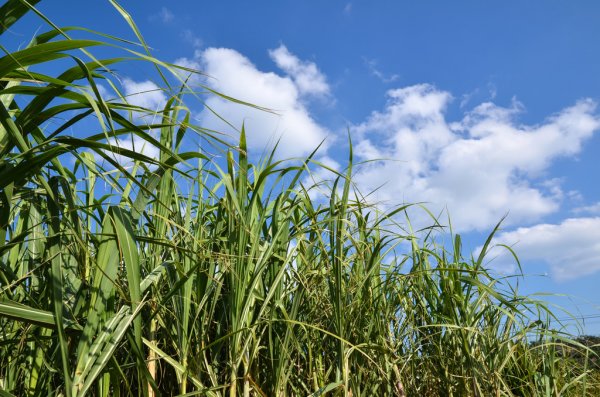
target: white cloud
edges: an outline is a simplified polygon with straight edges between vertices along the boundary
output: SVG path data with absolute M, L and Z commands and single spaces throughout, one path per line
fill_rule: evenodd
M 195 48 L 199 48 L 203 46 L 203 40 L 195 34 L 192 30 L 188 29 L 184 29 L 181 34 L 184 40 L 190 44 Z
M 112 99 L 116 96 L 110 92 L 103 84 L 97 83 L 95 85 L 101 98 L 106 101 Z M 84 88 L 85 92 L 95 98 L 95 93 L 93 89 L 90 85 L 85 85 Z
M 479 97 L 483 94 L 479 88 L 477 88 L 472 91 L 464 94 L 461 96 L 460 107 L 462 109 L 466 108 L 469 103 L 475 99 L 473 98 Z M 485 100 L 491 101 L 495 99 L 497 95 L 497 89 L 494 83 L 487 83 L 487 99 Z
M 174 18 L 174 14 L 168 9 L 166 7 L 162 7 L 160 13 L 159 13 L 161 20 L 165 23 L 171 22 Z
M 600 217 L 591 217 L 589 218 L 575 218 L 567 219 L 559 224 L 540 224 L 530 227 L 519 228 L 514 231 L 501 233 L 494 240 L 494 244 L 504 244 L 512 247 L 515 251 L 524 268 L 525 273 L 531 272 L 527 268 L 527 263 L 538 262 L 543 262 L 549 265 L 551 269 L 551 276 L 557 280 L 562 281 L 574 279 L 600 271 Z M 498 247 L 492 249 L 489 257 L 497 256 L 491 264 L 495 268 L 510 272 L 514 271 L 514 263 L 503 248 Z
M 429 85 L 424 84 L 388 91 L 389 102 L 382 112 L 373 112 L 367 120 L 352 130 L 359 136 L 355 151 L 360 159 L 392 159 L 397 160 L 372 162 L 361 167 L 355 178 L 364 194 L 383 185 L 374 196 L 375 200 L 392 204 L 421 201 L 430 202 L 434 212 L 447 206 L 455 227 L 459 231 L 488 229 L 509 211 L 508 225 L 535 221 L 558 210 L 563 195 L 557 180 L 545 179 L 544 174 L 551 162 L 559 157 L 576 155 L 580 150 L 584 141 L 600 128 L 600 121 L 595 114 L 595 104 L 590 100 L 583 100 L 551 117 L 538 125 L 521 125 L 516 122 L 516 117 L 524 108 L 516 100 L 508 109 L 489 103 L 481 104 L 458 122 L 447 122 L 445 113 L 452 96 Z
M 164 108 L 167 101 L 167 98 L 164 92 L 154 83 L 150 81 L 146 81 L 136 82 L 127 78 L 123 80 L 122 85 L 124 89 L 127 101 L 131 104 L 155 111 Z
M 362 58 L 365 64 L 369 70 L 370 73 L 384 83 L 391 83 L 396 81 L 401 77 L 397 74 L 385 75 L 382 71 L 378 69 L 378 62 L 376 59 L 372 59 Z
M 322 200 L 329 199 L 333 182 L 341 171 L 341 165 L 335 160 L 328 156 L 323 156 L 316 159 L 317 164 L 314 168 L 310 163 L 308 173 L 304 180 L 304 186 L 310 189 L 309 192 L 309 197 L 314 200 Z
M 187 80 L 187 84 L 192 85 L 198 83 L 202 80 L 202 75 L 198 73 L 194 73 L 183 70 L 176 70 L 176 72 L 183 81 Z M 196 60 L 183 57 L 176 59 L 173 63 L 176 65 L 180 66 L 200 72 L 201 71 L 201 67 L 200 63 Z
M 268 52 L 270 56 L 277 66 L 292 78 L 301 95 L 318 95 L 322 96 L 329 95 L 330 89 L 325 77 L 318 69 L 315 63 L 301 60 L 289 51 L 283 44 L 277 48 Z
M 122 82 L 123 91 L 128 103 L 150 110 L 150 113 L 142 112 L 133 112 L 133 116 L 137 122 L 143 122 L 149 124 L 160 122 L 162 114 L 153 112 L 160 112 L 165 106 L 167 101 L 167 97 L 163 91 L 154 83 L 150 81 L 145 81 L 137 82 L 126 77 Z M 112 138 L 107 141 L 108 144 L 133 151 L 154 159 L 158 159 L 160 152 L 158 148 L 148 143 L 142 138 L 135 135 L 124 137 Z M 122 167 L 130 168 L 133 164 L 133 160 L 128 157 L 104 151 L 110 156 L 116 160 Z M 149 133 L 156 139 L 158 134 L 157 130 Z M 104 87 L 99 87 L 101 94 L 105 94 L 106 90 Z M 100 157 L 96 156 L 97 160 L 101 161 Z
M 344 10 L 343 10 L 346 15 L 347 13 L 347 15 L 351 13 L 353 7 L 352 3 L 348 2 L 350 3 L 346 3 L 345 7 L 344 5 Z
M 120 148 L 130 150 L 156 160 L 160 157 L 160 149 L 152 145 L 139 136 L 131 136 L 126 138 L 116 138 L 110 139 L 107 143 Z M 112 153 L 106 151 L 104 152 L 110 156 L 123 167 L 128 168 L 132 168 L 134 160 L 126 156 Z
M 158 20 L 165 24 L 168 23 L 172 22 L 174 19 L 174 15 L 169 9 L 165 7 L 161 7 L 160 11 L 157 13 L 150 16 L 149 18 L 152 22 Z
M 174 61 L 174 64 L 192 69 L 196 70 L 200 70 L 201 66 L 199 62 L 193 59 L 186 58 L 185 56 Z
M 261 151 L 273 145 L 277 139 L 281 138 L 277 154 L 281 158 L 305 155 L 315 149 L 327 135 L 327 130 L 318 124 L 310 115 L 303 101 L 303 94 L 314 93 L 318 88 L 311 88 L 296 80 L 273 73 L 260 71 L 245 57 L 235 50 L 224 48 L 208 48 L 198 54 L 202 69 L 210 78 L 205 82 L 219 92 L 237 99 L 274 110 L 277 114 L 271 113 L 234 103 L 214 95 L 207 99 L 205 103 L 221 117 L 239 129 L 244 123 L 248 138 L 248 144 L 251 149 Z M 201 124 L 205 127 L 228 133 L 233 133 L 231 127 L 207 110 L 200 114 Z M 300 65 L 307 65 L 301 61 Z M 300 71 L 298 76 L 304 73 Z
M 572 212 L 576 214 L 587 214 L 600 215 L 600 202 L 597 202 L 591 205 L 578 207 L 573 209 Z

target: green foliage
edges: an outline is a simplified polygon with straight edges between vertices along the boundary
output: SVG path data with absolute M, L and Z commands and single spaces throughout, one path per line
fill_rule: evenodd
M 600 391 L 596 347 L 549 329 L 552 314 L 543 303 L 517 293 L 508 279 L 496 279 L 484 266 L 493 231 L 478 259 L 464 256 L 459 235 L 453 236 L 451 248 L 434 242 L 441 230 L 435 218 L 431 228 L 412 232 L 405 205 L 383 214 L 363 200 L 352 185 L 352 152 L 345 172 L 336 174 L 332 185 L 306 186 L 312 158 L 301 164 L 275 161 L 273 155 L 257 165 L 248 161 L 244 128 L 237 147 L 224 147 L 218 136 L 192 124 L 182 99 L 190 87 L 179 79 L 180 91 L 164 90 L 171 98 L 160 112 L 131 105 L 121 94 L 109 67 L 136 58 L 154 66 L 165 83 L 181 77 L 181 69 L 152 58 L 129 14 L 111 1 L 134 31 L 145 51 L 139 52 L 129 43 L 98 34 L 96 40 L 71 39 L 78 30 L 55 27 L 35 37 L 27 48 L 0 57 L 0 395 L 96 395 L 319 396 L 323 395 L 382 396 L 595 396 Z M 212 160 L 203 154 L 181 150 L 191 133 L 224 149 L 226 161 Z M 38 2 L 7 1 L 1 8 L 1 34 Z M 157 159 L 119 146 L 115 139 L 134 136 L 161 151 Z M 86 50 L 90 46 L 110 46 L 128 56 L 97 60 Z M 111 87 L 115 98 L 109 100 L 100 94 L 99 82 Z M 68 65 L 56 77 L 44 74 L 51 65 Z M 326 200 L 313 200 L 316 191 L 326 192 Z M 144 115 L 161 121 L 147 125 Z M 76 139 L 64 133 L 71 130 L 78 130 Z

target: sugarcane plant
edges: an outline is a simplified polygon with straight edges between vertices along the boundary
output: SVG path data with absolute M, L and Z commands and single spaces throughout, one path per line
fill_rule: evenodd
M 42 20 L 48 28 L 19 50 L 2 49 L 0 60 L 0 396 L 204 395 L 209 396 L 524 396 L 597 396 L 600 385 L 594 350 L 579 344 L 555 326 L 556 317 L 544 302 L 519 294 L 514 277 L 501 277 L 488 270 L 490 248 L 499 223 L 476 256 L 463 253 L 461 239 L 432 215 L 430 226 L 412 230 L 411 213 L 431 214 L 419 205 L 401 205 L 387 209 L 370 202 L 353 183 L 355 168 L 350 138 L 347 167 L 339 172 L 315 161 L 318 149 L 304 160 L 279 161 L 275 149 L 261 160 L 248 153 L 249 132 L 241 125 L 236 140 L 194 124 L 186 100 L 202 104 L 204 95 L 217 95 L 245 106 L 259 106 L 238 101 L 189 79 L 189 75 L 202 73 L 155 59 L 132 18 L 115 0 L 107 2 L 118 11 L 137 39 L 136 43 L 79 27 L 58 27 L 35 7 L 40 0 L 8 0 L 0 7 L 0 36 L 29 12 Z M 153 68 L 167 101 L 162 109 L 149 109 L 129 102 L 115 67 L 128 62 L 139 62 Z M 201 139 L 214 152 L 185 149 Z M 96 58 L 94 48 L 110 49 L 114 57 Z M 311 178 L 314 171 L 329 171 L 330 181 Z

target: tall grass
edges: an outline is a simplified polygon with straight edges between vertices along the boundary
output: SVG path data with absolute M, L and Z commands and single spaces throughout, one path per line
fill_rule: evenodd
M 434 218 L 430 228 L 411 232 L 407 205 L 383 213 L 365 202 L 354 187 L 352 153 L 344 173 L 334 173 L 330 185 L 307 185 L 309 171 L 318 165 L 309 158 L 303 163 L 278 162 L 273 155 L 256 164 L 249 162 L 243 127 L 237 147 L 225 146 L 217 135 L 192 124 L 182 98 L 189 89 L 183 80 L 180 89 L 165 88 L 171 99 L 160 112 L 132 105 L 121 94 L 110 68 L 126 58 L 96 59 L 89 52 L 92 46 L 108 46 L 154 65 L 166 84 L 181 77 L 181 69 L 152 58 L 126 11 L 112 1 L 141 40 L 138 46 L 98 34 L 95 40 L 75 40 L 56 26 L 34 38 L 26 49 L 5 53 L 0 62 L 0 396 L 79 395 L 344 396 L 594 396 L 600 392 L 597 369 L 567 353 L 576 351 L 588 358 L 594 354 L 550 327 L 553 315 L 543 303 L 517 293 L 509 279 L 495 278 L 485 267 L 493 230 L 478 258 L 462 252 L 460 236 L 444 231 Z M 3 33 L 38 1 L 8 1 L 0 9 Z M 183 150 L 191 134 L 223 148 L 223 161 Z M 116 145 L 116 138 L 134 135 L 161 151 L 157 159 Z M 50 63 L 71 64 L 55 76 L 43 74 Z M 114 100 L 101 96 L 98 83 L 112 87 Z M 436 244 L 439 235 L 451 236 L 452 244 Z M 312 200 L 315 189 L 326 193 L 326 200 Z M 83 127 L 94 134 L 65 134 Z M 143 114 L 160 121 L 146 124 Z

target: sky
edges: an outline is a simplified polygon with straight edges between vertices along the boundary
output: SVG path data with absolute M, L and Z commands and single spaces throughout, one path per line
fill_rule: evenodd
M 549 293 L 544 298 L 585 319 L 583 333 L 600 334 L 600 182 L 598 175 L 600 150 L 600 48 L 596 42 L 600 34 L 600 3 L 596 1 L 396 1 L 202 1 L 182 0 L 175 2 L 130 0 L 120 2 L 132 15 L 157 58 L 204 71 L 209 77 L 198 82 L 233 97 L 275 110 L 276 115 L 241 106 L 213 96 L 204 102 L 238 129 L 244 122 L 251 152 L 259 154 L 280 138 L 278 157 L 304 157 L 324 140 L 316 158 L 334 168 L 343 169 L 348 154 L 348 134 L 352 139 L 356 161 L 364 163 L 355 170 L 356 185 L 374 201 L 387 208 L 405 202 L 425 202 L 434 213 L 448 209 L 454 230 L 462 235 L 468 248 L 476 252 L 498 221 L 507 214 L 495 242 L 512 246 L 519 256 L 526 278 L 520 281 L 521 293 Z M 39 9 L 60 26 L 79 25 L 125 38 L 136 39 L 108 1 L 89 2 L 57 0 L 40 2 Z M 156 89 L 160 83 L 152 71 L 129 65 L 118 70 L 124 90 L 134 102 L 158 109 L 168 98 Z M 32 16 L 10 29 L 10 40 L 23 45 L 36 31 L 48 28 Z M 199 103 L 188 103 L 198 124 L 231 133 L 231 129 Z M 489 265 L 502 275 L 517 271 L 515 264 L 499 249 Z

